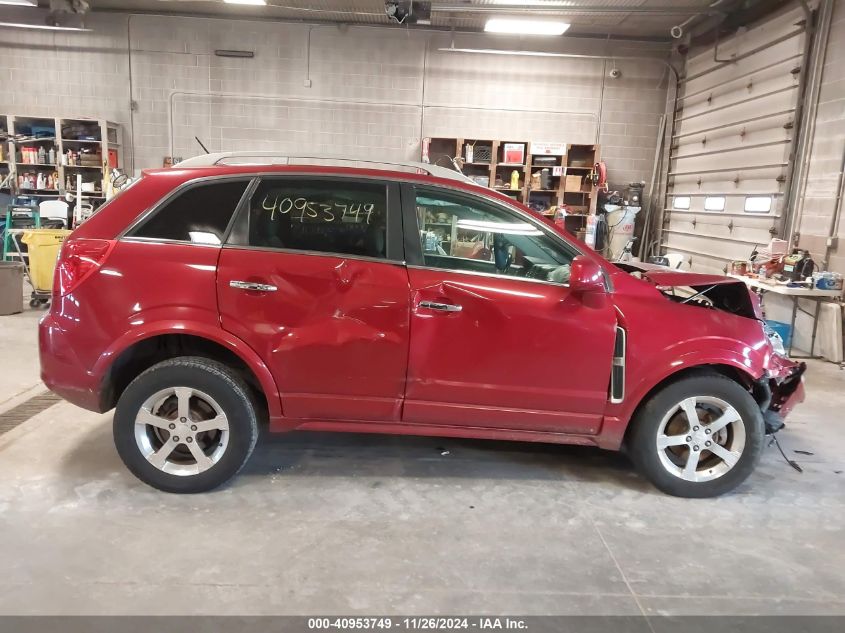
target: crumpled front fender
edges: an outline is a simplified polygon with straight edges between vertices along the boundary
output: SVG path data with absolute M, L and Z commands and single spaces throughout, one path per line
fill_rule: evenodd
M 784 420 L 796 405 L 804 401 L 805 396 L 803 376 L 806 370 L 806 363 L 798 363 L 780 355 L 773 355 L 767 373 L 757 384 L 757 390 L 765 395 L 757 397 L 763 413 L 767 434 L 772 434 L 784 427 Z

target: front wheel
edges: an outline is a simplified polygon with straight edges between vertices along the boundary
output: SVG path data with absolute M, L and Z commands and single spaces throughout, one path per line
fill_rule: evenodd
M 115 445 L 120 456 L 131 472 L 144 482 L 163 491 L 181 493 L 193 493 L 207 491 L 224 484 L 238 472 L 251 454 L 257 440 L 258 428 L 255 410 L 247 386 L 237 373 L 219 362 L 199 357 L 181 357 L 159 363 L 139 375 L 123 392 L 117 404 L 113 427 Z
M 764 439 L 764 423 L 759 407 L 750 394 L 737 382 L 716 373 L 682 379 L 658 391 L 641 408 L 633 420 L 629 441 L 630 456 L 638 470 L 658 488 L 671 495 L 697 498 L 718 496 L 734 489 L 750 475 L 759 460 Z

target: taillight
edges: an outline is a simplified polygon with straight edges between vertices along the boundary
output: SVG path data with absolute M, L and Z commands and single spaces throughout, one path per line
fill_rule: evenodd
M 53 291 L 53 296 L 65 296 L 77 287 L 83 281 L 101 266 L 107 257 L 115 242 L 107 240 L 95 239 L 69 239 L 63 243 L 57 263 L 54 276 Z

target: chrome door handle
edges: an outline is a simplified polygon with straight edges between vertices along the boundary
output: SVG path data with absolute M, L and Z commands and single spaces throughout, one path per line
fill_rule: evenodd
M 462 311 L 462 306 L 458 305 L 450 304 L 428 301 L 422 301 L 418 304 L 421 307 L 439 311 L 456 313 Z
M 277 291 L 277 287 L 273 285 L 254 282 L 250 282 L 237 280 L 232 280 L 229 284 L 231 288 L 264 292 L 273 292 Z

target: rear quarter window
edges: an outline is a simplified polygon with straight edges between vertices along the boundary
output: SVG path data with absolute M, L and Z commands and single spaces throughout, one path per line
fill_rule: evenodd
M 128 233 L 130 237 L 181 241 L 202 244 L 221 245 L 228 226 L 249 183 L 249 179 L 196 184 L 181 192 L 158 209 L 148 218 Z

